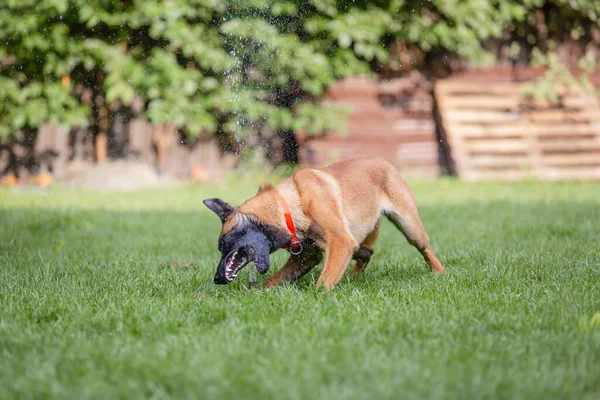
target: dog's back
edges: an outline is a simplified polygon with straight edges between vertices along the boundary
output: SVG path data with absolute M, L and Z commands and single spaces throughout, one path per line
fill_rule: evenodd
M 382 215 L 394 209 L 394 204 L 400 203 L 405 204 L 414 202 L 411 191 L 396 169 L 388 162 L 380 158 L 362 158 L 340 161 L 322 169 L 304 168 L 296 172 L 292 179 L 299 192 L 301 198 L 308 199 L 312 202 L 317 200 L 323 204 L 329 204 L 327 210 L 338 210 L 348 231 L 357 243 L 361 243 L 374 228 Z

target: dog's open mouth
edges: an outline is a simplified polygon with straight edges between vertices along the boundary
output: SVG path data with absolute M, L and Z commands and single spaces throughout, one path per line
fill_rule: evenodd
M 253 260 L 253 253 L 252 249 L 247 246 L 245 246 L 237 249 L 230 253 L 227 257 L 225 261 L 225 277 L 228 282 L 233 281 L 239 271 L 248 263 Z

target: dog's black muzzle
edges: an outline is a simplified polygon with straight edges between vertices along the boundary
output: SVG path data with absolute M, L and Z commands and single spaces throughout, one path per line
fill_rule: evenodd
M 248 227 L 245 231 L 240 234 L 232 234 L 225 242 L 222 248 L 222 257 L 219 263 L 214 279 L 215 284 L 227 284 L 234 280 L 240 270 L 250 262 L 254 262 L 258 271 L 262 274 L 266 273 L 269 268 L 269 255 L 271 251 L 271 243 L 261 231 L 252 227 Z

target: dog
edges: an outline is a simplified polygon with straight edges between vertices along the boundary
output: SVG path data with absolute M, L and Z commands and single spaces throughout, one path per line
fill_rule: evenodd
M 337 285 L 345 273 L 351 260 L 356 260 L 350 275 L 356 275 L 365 269 L 374 251 L 373 246 L 378 236 L 381 217 L 385 216 L 401 231 L 410 244 L 417 248 L 432 271 L 442 274 L 446 271 L 429 244 L 429 238 L 419 217 L 415 198 L 408 185 L 393 166 L 382 158 L 362 158 L 341 161 L 324 168 L 301 168 L 290 177 L 282 181 L 275 187 L 269 184 L 260 185 L 257 195 L 235 208 L 219 198 L 206 199 L 202 202 L 221 219 L 222 225 L 218 247 L 221 257 L 214 280 L 218 284 L 228 284 L 247 263 L 254 261 L 259 272 L 264 274 L 269 268 L 269 254 L 281 248 L 288 248 L 291 254 L 288 260 L 280 270 L 268 278 L 264 288 L 295 281 L 321 262 L 325 251 L 324 266 L 316 284 L 317 290 L 322 284 L 328 292 Z

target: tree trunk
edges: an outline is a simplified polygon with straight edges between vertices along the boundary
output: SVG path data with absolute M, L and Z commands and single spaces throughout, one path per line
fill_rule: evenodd
M 108 111 L 106 106 L 107 105 L 103 104 L 99 106 L 99 129 L 98 133 L 96 137 L 95 145 L 95 149 L 96 161 L 100 163 L 105 161 L 107 157 L 107 131 L 109 122 L 108 119 Z

